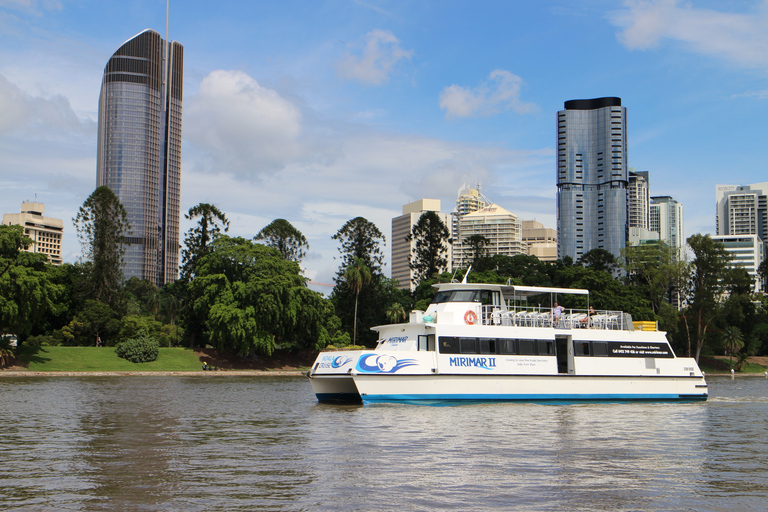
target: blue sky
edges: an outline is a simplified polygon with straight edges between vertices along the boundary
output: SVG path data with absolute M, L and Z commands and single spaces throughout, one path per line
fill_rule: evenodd
M 715 232 L 715 184 L 750 184 L 768 180 L 765 154 L 768 112 L 768 1 L 602 1 L 459 1 L 439 0 L 171 1 L 169 37 L 185 45 L 185 64 L 182 179 L 182 214 L 199 202 L 215 203 L 232 220 L 231 234 L 251 237 L 275 218 L 286 218 L 307 236 L 311 248 L 303 263 L 308 278 L 329 284 L 338 265 L 338 245 L 330 238 L 347 220 L 360 215 L 375 223 L 390 241 L 391 218 L 400 214 L 402 205 L 421 198 L 441 199 L 443 212 L 451 211 L 461 185 L 481 183 L 485 196 L 514 213 L 555 228 L 555 164 L 556 114 L 566 100 L 619 95 L 628 111 L 628 157 L 631 168 L 650 171 L 651 195 L 670 195 L 684 204 L 686 235 Z M 0 212 L 17 213 L 23 200 L 44 201 L 47 215 L 65 219 L 64 261 L 75 262 L 81 253 L 71 218 L 95 187 L 98 99 L 104 64 L 122 43 L 148 27 L 165 34 L 165 1 L 159 0 L 109 2 L 90 0 L 0 0 Z

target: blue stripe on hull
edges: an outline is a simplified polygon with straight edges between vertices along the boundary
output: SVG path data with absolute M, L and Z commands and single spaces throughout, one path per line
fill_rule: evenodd
M 470 401 L 483 402 L 503 402 L 512 401 L 558 403 L 587 402 L 593 401 L 614 402 L 643 401 L 702 401 L 707 400 L 707 394 L 699 395 L 658 394 L 564 394 L 560 395 L 544 394 L 526 394 L 504 395 L 482 394 L 442 395 L 368 395 L 361 398 L 364 403 L 394 402 L 466 402 Z

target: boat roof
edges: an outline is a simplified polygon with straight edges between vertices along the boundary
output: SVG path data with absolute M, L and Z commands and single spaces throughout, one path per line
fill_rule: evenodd
M 523 299 L 533 295 L 549 294 L 589 295 L 589 290 L 583 289 L 548 287 L 542 287 L 515 285 L 487 284 L 479 283 L 439 283 L 434 285 L 439 290 L 481 289 L 492 290 L 500 290 L 505 296 Z

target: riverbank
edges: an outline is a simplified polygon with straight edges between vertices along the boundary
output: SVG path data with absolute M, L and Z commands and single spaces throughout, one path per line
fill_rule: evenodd
M 121 377 L 144 376 L 177 376 L 200 377 L 234 377 L 249 376 L 270 377 L 293 376 L 302 376 L 305 372 L 298 370 L 243 370 L 193 371 L 54 371 L 4 370 L 0 372 L 0 377 Z

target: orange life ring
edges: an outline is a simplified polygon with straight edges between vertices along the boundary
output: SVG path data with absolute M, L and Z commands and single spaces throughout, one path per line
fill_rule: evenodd
M 475 312 L 471 310 L 469 310 L 465 313 L 464 318 L 464 320 L 466 324 L 473 325 L 477 320 L 477 316 Z

